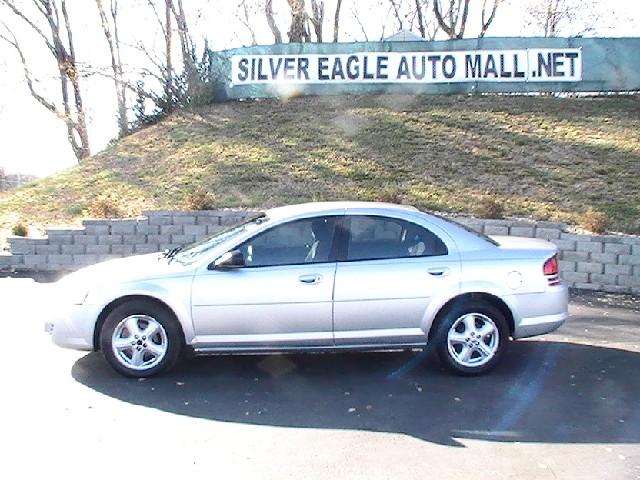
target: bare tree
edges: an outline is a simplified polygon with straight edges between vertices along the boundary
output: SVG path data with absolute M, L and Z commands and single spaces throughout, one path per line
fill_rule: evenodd
M 110 0 L 110 10 L 111 22 L 106 14 L 102 0 L 95 0 L 97 6 L 101 21 L 103 32 L 109 48 L 111 60 L 111 65 L 116 93 L 117 107 L 117 121 L 119 137 L 125 137 L 129 132 L 129 128 L 127 116 L 126 89 L 126 84 L 123 78 L 123 72 L 120 51 L 120 43 L 118 29 L 118 5 L 117 0 Z
M 255 4 L 249 5 L 249 0 L 240 0 L 240 1 L 237 7 L 236 16 L 249 32 L 251 37 L 251 45 L 257 45 L 257 39 L 254 25 L 251 19 L 253 11 Z
M 389 0 L 390 5 L 396 19 L 398 23 L 398 29 L 401 30 L 404 28 L 404 21 L 403 16 L 401 13 L 402 0 Z
M 480 38 L 484 37 L 489 27 L 494 20 L 496 15 L 497 9 L 504 0 L 483 0 L 482 10 L 481 15 L 481 30 L 479 36 Z M 487 5 L 489 3 L 491 4 L 491 8 L 487 10 Z
M 434 14 L 441 28 L 451 39 L 463 39 L 468 17 L 470 0 L 434 0 L 433 7 Z
M 369 38 L 363 23 L 362 23 L 359 12 L 355 5 L 353 5 L 351 11 L 352 16 L 358 25 L 364 37 L 365 41 L 369 41 Z
M 563 34 L 567 34 L 573 36 L 580 36 L 586 34 L 595 32 L 596 26 L 600 20 L 597 10 L 596 2 L 592 0 L 534 0 L 529 3 L 527 10 L 530 25 L 534 26 L 538 31 L 542 31 L 545 37 L 555 37 Z
M 274 36 L 275 43 L 282 43 L 282 36 L 280 31 L 275 20 L 273 12 L 273 0 L 265 0 L 265 15 L 269 26 Z
M 305 9 L 305 0 L 287 0 L 291 14 L 291 24 L 288 32 L 289 42 L 310 42 L 310 35 L 306 27 L 307 20 L 308 16 Z
M 90 155 L 89 139 L 77 65 L 73 34 L 65 0 L 34 0 L 36 11 L 30 11 L 23 6 L 18 6 L 11 0 L 0 0 L 0 4 L 6 7 L 17 18 L 39 37 L 42 46 L 46 48 L 55 60 L 58 68 L 58 77 L 62 104 L 61 108 L 53 101 L 49 100 L 36 90 L 31 72 L 21 43 L 7 25 L 3 23 L 5 33 L 0 33 L 0 38 L 13 47 L 17 53 L 23 67 L 24 77 L 31 95 L 43 106 L 63 120 L 67 128 L 67 138 L 77 159 L 80 161 Z M 39 26 L 40 21 L 46 22 L 46 27 Z
M 323 25 L 325 8 L 324 4 L 324 0 L 311 0 L 312 15 L 308 18 L 313 26 L 316 35 L 316 39 L 319 43 L 323 42 Z
M 190 34 L 186 15 L 183 6 L 182 0 L 165 0 L 171 10 L 176 21 L 182 56 L 183 65 L 183 69 L 186 76 L 188 95 L 191 99 L 195 95 L 199 94 L 198 90 L 200 85 L 197 61 L 195 54 L 195 47 Z
M 433 15 L 433 11 L 430 7 L 430 0 L 414 0 L 414 10 L 413 14 L 417 23 L 419 32 L 422 37 L 429 40 L 434 40 L 441 27 Z
M 340 12 L 341 10 L 342 0 L 337 0 L 337 2 L 334 16 L 334 20 L 333 41 L 334 43 L 338 42 L 339 30 Z
M 439 26 L 432 14 L 434 13 L 430 9 L 430 0 L 388 0 L 389 5 L 394 18 L 398 25 L 399 30 L 413 30 L 416 26 L 421 37 L 426 39 L 433 40 L 439 30 Z
M 420 0 L 415 0 L 415 8 L 417 19 L 419 31 L 422 37 L 422 38 L 426 38 L 427 35 L 425 22 L 423 13 L 422 12 L 422 5 Z
M 376 37 L 381 41 L 385 38 L 387 27 L 391 24 L 395 24 L 392 11 L 393 9 L 388 0 L 370 0 L 367 2 L 351 2 L 351 16 L 358 26 L 366 42 L 371 40 L 369 38 Z M 371 24 L 362 20 L 375 15 L 377 25 L 379 30 L 371 32 L 367 32 L 367 28 L 371 28 Z M 367 10 L 361 10 L 362 7 Z M 365 28 L 365 23 L 368 26 Z
M 196 48 L 190 33 L 189 21 L 182 0 L 146 0 L 159 27 L 164 45 L 164 51 L 160 55 L 152 49 L 147 48 L 143 42 L 139 42 L 133 47 L 143 54 L 154 67 L 150 68 L 142 68 L 139 73 L 144 79 L 150 77 L 156 80 L 162 85 L 164 95 L 159 95 L 152 90 L 148 89 L 145 82 L 138 82 L 136 89 L 137 101 L 134 109 L 139 119 L 144 116 L 145 109 L 143 100 L 151 100 L 162 115 L 170 113 L 179 105 L 183 105 L 206 98 L 210 93 L 209 89 L 204 88 L 199 61 L 196 55 Z M 174 46 L 173 37 L 177 33 L 181 56 L 181 63 L 174 58 Z M 202 61 L 206 60 L 208 53 L 206 41 Z M 160 13 L 163 7 L 165 12 Z
M 167 110 L 170 111 L 174 102 L 175 95 L 174 88 L 174 73 L 172 47 L 172 0 L 163 0 L 164 14 L 162 18 L 154 0 L 146 0 L 160 29 L 164 42 L 165 47 L 162 60 L 158 59 L 155 55 L 146 48 L 142 42 L 138 43 L 135 48 L 145 55 L 148 60 L 153 64 L 160 73 L 159 75 L 147 69 L 142 69 L 143 76 L 149 75 L 157 79 L 162 84 L 167 105 Z

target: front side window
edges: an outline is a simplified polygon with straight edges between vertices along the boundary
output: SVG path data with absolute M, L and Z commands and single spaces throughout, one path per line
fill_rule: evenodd
M 251 267 L 258 267 L 329 262 L 331 255 L 336 221 L 334 217 L 318 217 L 294 221 L 276 226 L 248 240 L 237 248 L 243 253 L 246 266 Z
M 349 231 L 347 249 L 347 261 L 433 256 L 444 255 L 448 253 L 446 245 L 438 236 L 423 227 L 413 223 L 399 219 L 374 216 L 351 216 L 349 222 Z
M 181 247 L 175 250 L 175 256 L 169 258 L 175 258 L 175 260 L 186 265 L 194 262 L 201 258 L 214 248 L 223 243 L 255 229 L 260 225 L 268 220 L 265 214 L 261 213 L 252 217 L 237 225 L 231 226 L 211 236 L 187 246 Z

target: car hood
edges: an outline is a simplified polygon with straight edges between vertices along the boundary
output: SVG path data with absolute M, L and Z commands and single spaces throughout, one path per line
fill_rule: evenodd
M 147 280 L 155 278 L 182 275 L 189 272 L 192 268 L 174 261 L 170 262 L 159 253 L 146 254 L 110 260 L 89 266 L 76 271 L 64 277 L 57 283 L 61 286 L 74 285 L 92 288 L 97 285 Z

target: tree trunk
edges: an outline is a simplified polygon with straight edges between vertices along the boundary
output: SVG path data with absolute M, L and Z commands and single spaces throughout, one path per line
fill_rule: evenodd
M 448 10 L 443 14 L 442 9 L 440 4 L 441 0 L 434 0 L 434 6 L 433 8 L 434 14 L 440 26 L 450 39 L 463 39 L 468 17 L 470 0 L 448 0 Z M 448 23 L 446 18 L 446 17 L 448 17 Z
M 304 0 L 287 0 L 291 11 L 291 24 L 288 32 L 289 42 L 293 43 L 296 42 L 301 43 L 305 41 L 309 41 L 309 35 L 305 26 L 307 18 L 307 15 L 305 9 L 305 4 Z
M 119 88 L 117 92 L 118 110 L 118 120 L 119 130 L 125 134 L 125 135 L 129 133 L 129 128 L 127 114 L 126 91 L 127 86 L 124 80 L 120 50 L 120 45 L 119 32 L 117 18 L 117 0 L 112 0 L 111 7 L 111 13 L 113 22 L 116 57 L 116 63 L 118 71 L 118 75 Z
M 80 158 L 85 158 L 90 156 L 90 150 L 88 132 L 86 124 L 86 119 L 79 82 L 72 31 L 66 7 L 66 0 L 61 0 L 61 8 L 65 24 L 68 44 L 68 52 L 66 65 L 67 75 L 72 85 L 74 96 L 75 108 L 77 117 L 76 122 L 76 131 L 80 140 Z
M 165 28 L 164 32 L 165 38 L 165 63 L 164 82 L 165 98 L 167 102 L 167 112 L 172 112 L 174 103 L 173 88 L 173 77 L 172 54 L 172 29 L 171 25 L 172 5 L 172 0 L 165 0 Z
M 336 8 L 334 18 L 333 42 L 336 43 L 338 42 L 339 30 L 339 22 L 342 0 L 337 0 Z
M 265 0 L 265 13 L 267 20 L 267 22 L 274 36 L 275 43 L 282 43 L 282 36 L 278 27 L 275 21 L 273 13 L 272 0 Z
M 323 43 L 323 32 L 324 10 L 324 0 L 311 0 L 312 12 L 312 18 L 310 19 L 313 26 L 316 37 L 316 42 Z
M 176 11 L 175 4 L 171 3 L 171 8 L 175 18 L 177 26 L 183 60 L 183 65 L 187 80 L 187 84 L 188 94 L 190 98 L 198 94 L 198 75 L 193 45 L 189 32 L 188 25 L 183 7 L 182 0 L 176 0 L 178 7 Z
M 119 51 L 119 42 L 117 26 L 117 0 L 111 0 L 111 16 L 113 23 L 113 28 L 114 32 L 112 33 L 110 25 L 101 0 L 95 0 L 100 15 L 103 32 L 108 45 L 111 57 L 111 66 L 113 73 L 113 77 L 116 94 L 117 106 L 117 115 L 118 135 L 121 139 L 129 133 L 127 113 L 125 89 L 122 72 L 122 68 Z
M 426 32 L 423 14 L 422 13 L 422 7 L 420 3 L 420 0 L 415 0 L 415 5 L 418 23 L 418 27 L 422 38 L 426 38 Z

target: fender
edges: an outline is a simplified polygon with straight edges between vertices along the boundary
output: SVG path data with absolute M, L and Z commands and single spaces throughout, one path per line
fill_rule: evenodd
M 171 309 L 179 322 L 184 333 L 186 343 L 191 344 L 195 336 L 195 328 L 192 320 L 190 304 L 191 298 L 191 288 L 194 276 L 190 275 L 189 277 L 180 277 L 180 282 L 174 280 L 170 289 L 153 281 L 117 284 L 98 291 L 91 291 L 85 303 L 101 306 L 96 310 L 100 313 L 112 302 L 124 297 L 135 296 L 143 296 L 152 298 L 166 305 Z M 93 326 L 94 332 L 98 316 L 96 317 Z
M 490 282 L 482 282 L 475 281 L 462 283 L 457 291 L 453 292 L 451 291 L 443 292 L 438 295 L 434 296 L 428 306 L 421 323 L 421 329 L 428 335 L 435 318 L 442 308 L 450 301 L 462 295 L 470 293 L 485 293 L 496 297 L 503 301 L 512 313 L 515 326 L 519 323 L 520 317 L 511 298 L 513 292 L 497 284 Z

